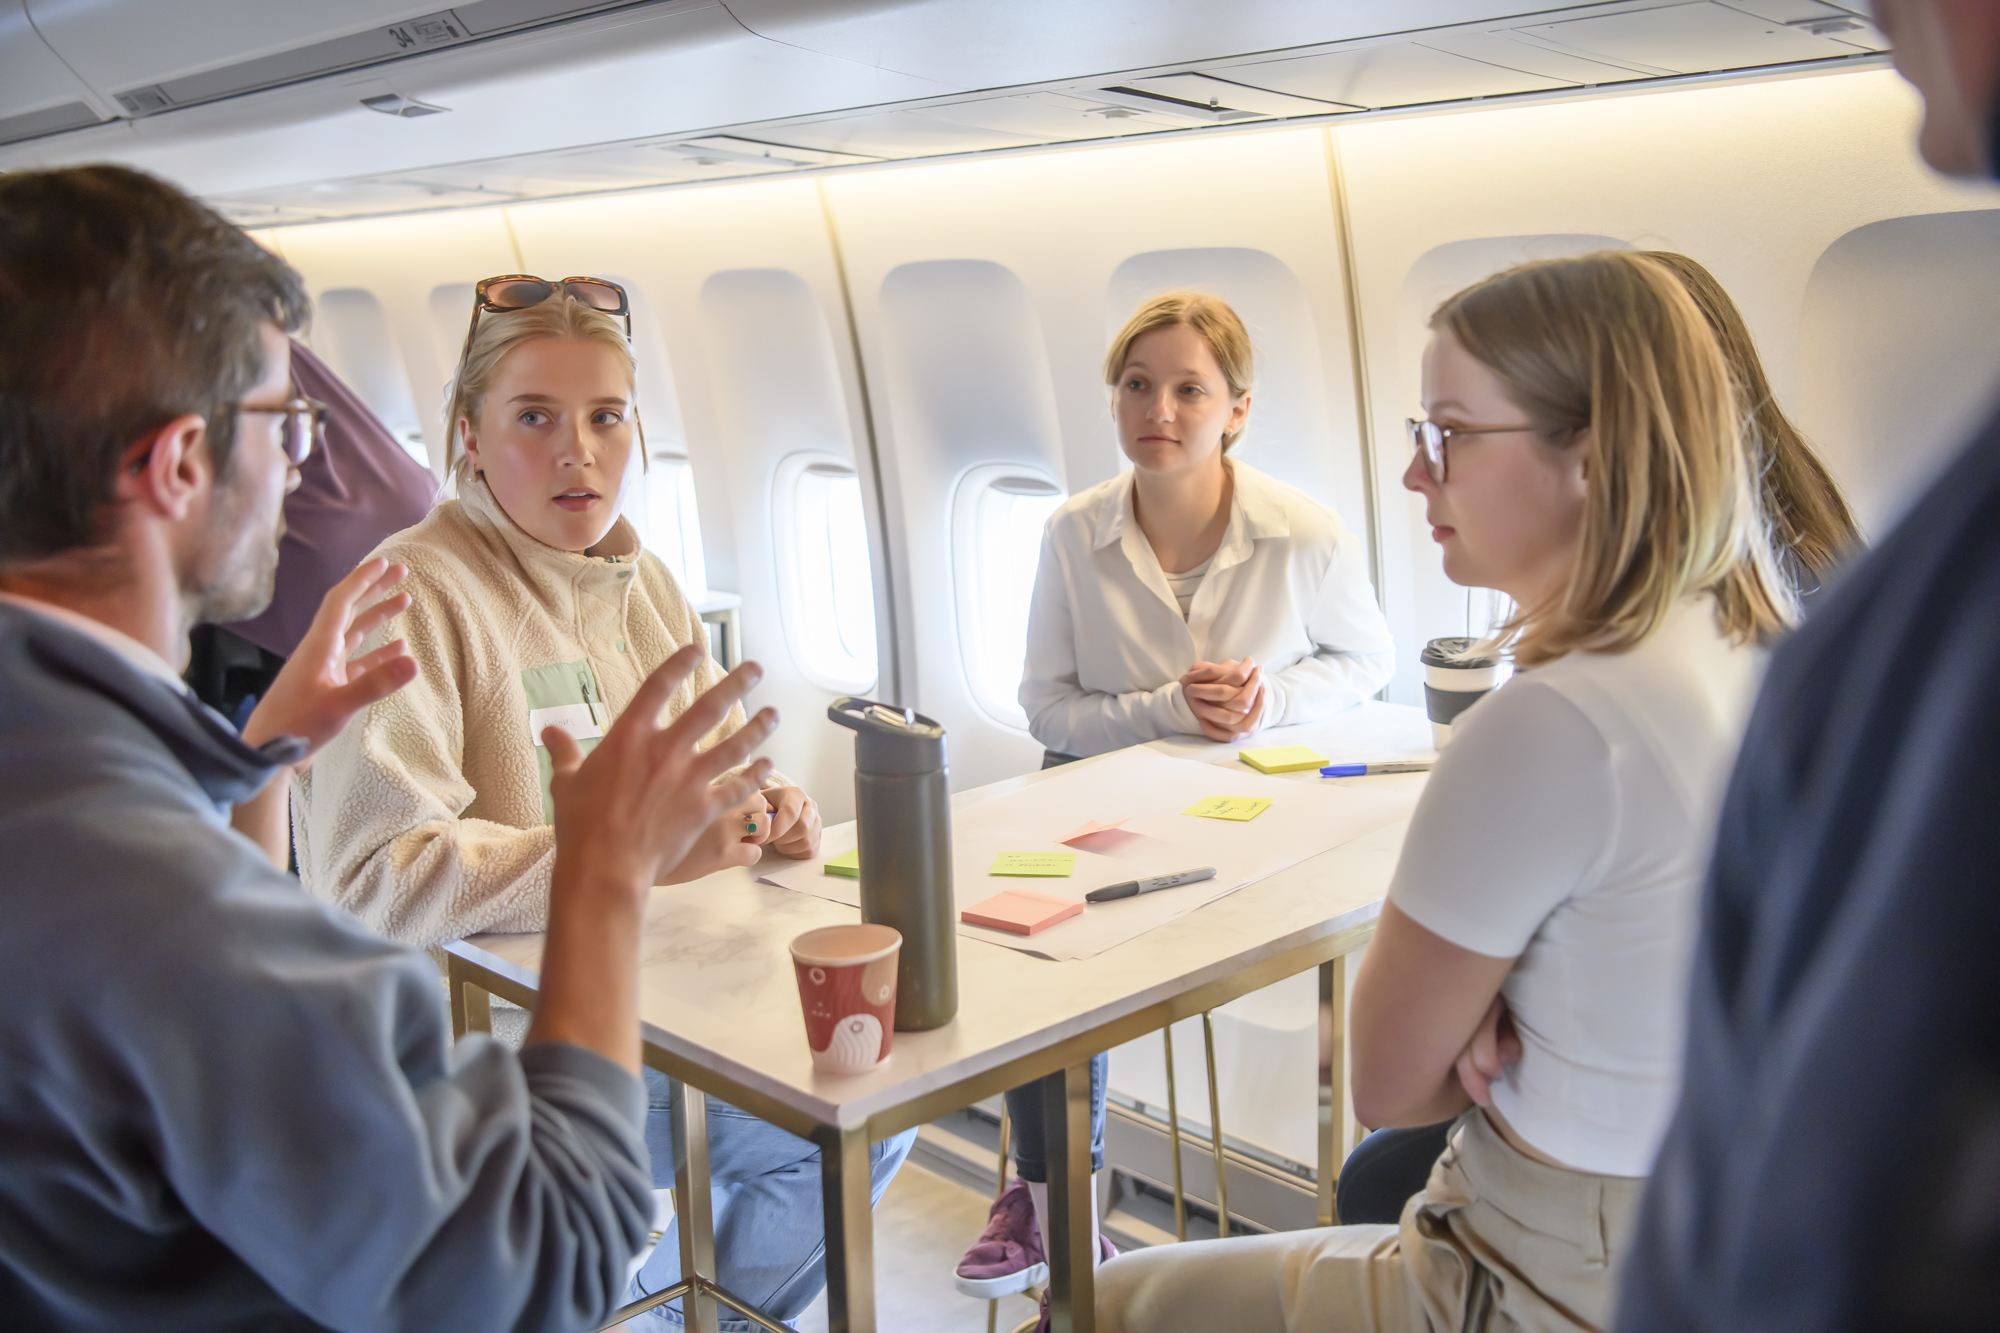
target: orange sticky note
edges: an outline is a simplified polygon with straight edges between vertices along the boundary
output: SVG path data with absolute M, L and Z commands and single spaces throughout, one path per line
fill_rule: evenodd
M 961 920 L 968 924 L 982 926 L 1020 935 L 1032 935 L 1083 912 L 1085 903 L 1024 889 L 1010 889 L 961 911 Z
M 1118 829 L 1128 820 L 1122 819 L 1109 824 L 1103 824 L 1093 820 L 1088 822 L 1083 826 L 1055 840 L 1059 843 L 1067 844 L 1088 836 Z

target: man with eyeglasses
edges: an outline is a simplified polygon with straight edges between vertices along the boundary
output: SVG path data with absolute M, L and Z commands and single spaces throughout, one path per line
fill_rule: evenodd
M 662 728 L 660 706 L 701 660 L 692 648 L 663 665 L 587 760 L 562 732 L 549 732 L 559 829 L 542 1002 L 519 1055 L 478 1036 L 453 1046 L 431 963 L 313 900 L 285 873 L 284 773 L 304 763 L 360 709 L 410 683 L 416 666 L 399 642 L 349 660 L 364 636 L 406 605 L 399 568 L 371 560 L 337 586 L 241 735 L 190 695 L 177 675 L 190 624 L 254 615 L 270 596 L 284 496 L 313 443 L 320 409 L 291 392 L 285 333 L 308 308 L 299 276 L 216 215 L 157 180 L 119 167 L 0 175 L 0 1326 L 9 1329 L 593 1329 L 615 1305 L 652 1217 L 636 1007 L 637 936 L 649 885 L 770 770 L 748 754 L 776 725 L 767 709 L 709 751 L 696 746 L 758 677 L 742 667 Z

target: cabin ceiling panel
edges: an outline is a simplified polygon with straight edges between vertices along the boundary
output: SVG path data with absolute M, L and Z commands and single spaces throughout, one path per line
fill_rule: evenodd
M 0 145 L 0 169 L 111 159 L 163 174 L 253 226 L 717 180 L 832 165 L 1076 143 L 1258 120 L 1423 106 L 1762 65 L 1868 56 L 1881 39 L 1860 17 L 1819 0 L 1626 0 L 1533 8 L 1490 0 L 1245 0 L 1222 11 L 1202 0 L 1106 0 L 1088 5 L 1032 0 L 1004 9 L 970 0 L 474 0 L 441 11 L 372 0 L 344 7 L 337 31 L 305 6 L 219 0 L 183 26 L 213 46 L 211 65 L 188 72 L 186 33 L 166 42 L 146 70 L 165 110 L 92 126 L 134 98 L 110 84 L 61 100 L 55 48 L 41 45 L 26 17 L 46 10 L 67 41 L 93 47 L 99 79 L 138 77 L 139 65 L 117 66 L 105 16 L 133 10 L 139 0 L 0 0 L 0 32 L 12 17 L 32 41 L 8 53 L 54 101 L 6 118 L 8 83 L 0 79 Z M 212 93 L 259 61 L 293 62 L 423 29 L 444 45 L 388 62 L 179 108 L 172 98 Z
M 1696 73 L 1836 57 L 1879 47 L 1842 39 L 1873 31 L 1825 6 L 1810 6 L 1825 13 L 1809 15 L 1789 23 L 1748 13 L 1719 3 L 1691 3 L 1524 27 L 1523 32 L 1584 54 L 1620 62 L 1637 62 L 1678 73 Z M 1811 29 L 1847 22 L 1856 24 L 1821 35 Z
M 1123 135 L 1186 127 L 1186 120 L 1134 111 L 1113 102 L 1058 93 L 981 98 L 908 110 L 895 110 L 793 123 L 773 131 L 788 141 L 895 159 L 1110 138 Z
M 1567 81 L 1494 65 L 1418 44 L 1397 44 L 1275 61 L 1224 67 L 1223 72 L 1246 84 L 1355 107 L 1372 108 L 1398 107 L 1440 101 L 1571 87 Z
M 1503 20 L 1577 6 L 1502 0 L 1234 0 L 1226 6 L 1203 0 L 1026 0 L 999 6 L 987 0 L 926 0 L 830 8 L 813 0 L 727 0 L 731 12 L 752 31 L 800 46 L 966 87 L 1038 82 L 1098 71 L 1131 70 L 1315 45 L 1448 25 Z
M 315 44 L 347 38 L 441 9 L 438 0 L 343 0 L 339 5 L 270 3 L 266 0 L 205 0 L 197 21 L 184 5 L 107 0 L 26 0 L 38 29 L 84 79 L 106 91 L 182 77 Z
M 34 110 L 77 99 L 84 90 L 78 79 L 36 31 L 22 0 L 0 0 L 0 115 Z

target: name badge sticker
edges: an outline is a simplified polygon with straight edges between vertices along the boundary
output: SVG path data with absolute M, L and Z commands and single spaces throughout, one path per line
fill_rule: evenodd
M 578 741 L 600 738 L 605 734 L 590 704 L 578 703 L 533 709 L 528 714 L 528 724 L 531 737 L 537 748 L 542 746 L 542 733 L 551 726 L 559 728 Z

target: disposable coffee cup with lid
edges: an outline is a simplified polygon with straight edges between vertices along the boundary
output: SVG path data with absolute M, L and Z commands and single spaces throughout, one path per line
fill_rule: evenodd
M 1430 640 L 1420 654 L 1425 673 L 1425 699 L 1435 747 L 1441 750 L 1447 745 L 1455 719 L 1499 684 L 1500 662 L 1495 655 L 1466 656 L 1478 641 L 1468 637 L 1447 637 Z

